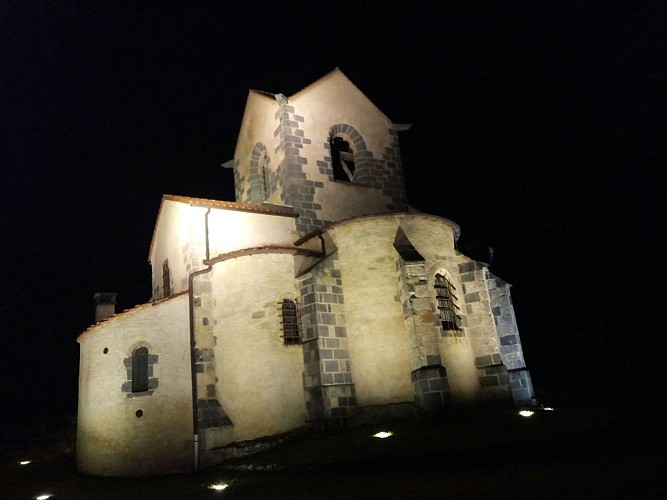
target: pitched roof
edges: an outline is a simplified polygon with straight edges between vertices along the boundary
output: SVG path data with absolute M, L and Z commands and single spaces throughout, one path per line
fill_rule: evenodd
M 188 204 L 192 206 L 211 208 L 216 208 L 239 211 L 277 215 L 292 217 L 298 217 L 298 213 L 292 208 L 278 205 L 234 202 L 174 195 L 163 195 L 163 200 L 173 201 Z
M 147 308 L 156 306 L 168 301 L 187 294 L 188 290 L 183 291 L 165 298 L 150 302 L 136 305 L 132 308 L 126 309 L 119 313 L 116 313 L 91 325 L 82 332 L 76 339 L 77 343 L 81 343 L 84 338 L 91 334 L 100 326 L 113 322 L 119 318 L 133 314 L 140 310 Z
M 393 121 L 387 117 L 381 109 L 380 109 L 340 70 L 340 68 L 336 67 L 330 72 L 304 87 L 288 97 L 288 100 L 296 99 L 301 95 L 325 81 L 337 75 L 341 76 L 367 99 L 378 111 L 385 118 L 391 123 L 393 123 Z M 276 93 L 263 91 L 259 90 L 251 89 L 250 92 L 272 100 L 276 100 L 276 96 L 281 95 Z

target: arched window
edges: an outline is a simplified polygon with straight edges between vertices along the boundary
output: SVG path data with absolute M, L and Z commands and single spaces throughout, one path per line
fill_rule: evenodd
M 330 147 L 334 180 L 339 181 L 345 181 L 350 182 L 354 180 L 355 165 L 354 158 L 354 152 L 349 142 L 338 136 L 332 136 L 330 139 Z
M 292 345 L 301 343 L 297 306 L 294 300 L 287 299 L 283 299 L 281 309 L 284 345 Z
M 268 159 L 265 146 L 261 143 L 256 143 L 252 149 L 249 171 L 249 201 L 253 203 L 260 203 L 264 202 L 268 194 L 267 187 L 267 167 Z
M 436 274 L 434 286 L 437 303 L 438 313 L 439 319 L 443 330 L 448 331 L 452 330 L 456 331 L 460 330 L 459 323 L 459 318 L 455 311 L 459 309 L 455 302 L 457 298 L 453 293 L 454 287 L 445 277 L 440 274 Z
M 171 293 L 171 279 L 169 266 L 167 258 L 163 263 L 162 277 L 163 279 L 163 294 L 164 298 L 170 297 Z
M 148 371 L 148 349 L 145 347 L 140 347 L 135 349 L 132 355 L 132 393 L 148 391 L 148 380 L 149 376 Z

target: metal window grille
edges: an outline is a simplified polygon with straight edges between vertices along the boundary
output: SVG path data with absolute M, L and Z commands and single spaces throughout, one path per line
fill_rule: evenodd
M 454 309 L 459 309 L 454 302 L 458 298 L 453 294 L 454 286 L 443 276 L 436 273 L 434 285 L 439 317 L 443 330 L 460 330 L 459 322 L 459 318 Z
M 282 316 L 283 336 L 284 344 L 289 345 L 300 344 L 301 342 L 298 310 L 295 301 L 288 299 L 283 299 L 281 307 Z
M 148 391 L 148 349 L 145 347 L 140 347 L 133 352 L 132 359 L 132 392 L 143 392 Z

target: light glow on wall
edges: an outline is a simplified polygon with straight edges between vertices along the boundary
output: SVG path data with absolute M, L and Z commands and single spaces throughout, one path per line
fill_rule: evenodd
M 381 431 L 371 436 L 377 438 L 384 439 L 389 437 L 393 435 L 393 432 L 389 431 Z
M 531 410 L 521 410 L 520 412 L 519 410 L 519 415 L 523 416 L 524 417 L 531 417 L 535 412 Z

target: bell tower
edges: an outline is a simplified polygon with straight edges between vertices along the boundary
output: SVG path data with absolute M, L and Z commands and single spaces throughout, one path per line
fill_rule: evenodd
M 233 162 L 224 165 L 234 167 L 237 201 L 290 206 L 298 212 L 297 227 L 302 235 L 339 220 L 364 215 L 407 211 L 407 203 L 403 178 L 398 132 L 410 127 L 392 123 L 338 68 L 291 97 L 255 91 L 250 92 Z

